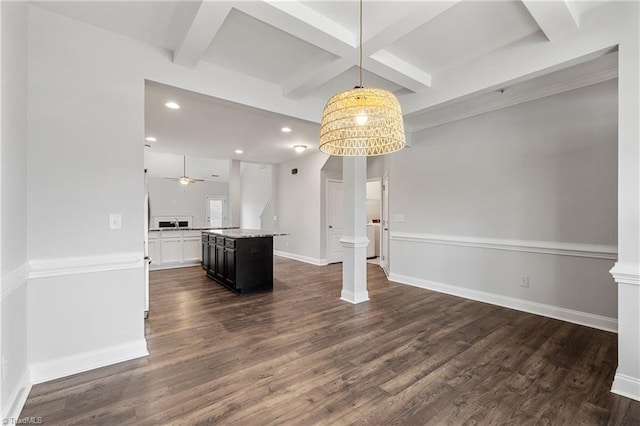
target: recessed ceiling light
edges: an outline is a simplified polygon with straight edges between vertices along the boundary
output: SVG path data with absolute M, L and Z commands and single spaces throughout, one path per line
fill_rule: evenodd
M 152 142 L 156 142 L 158 140 L 154 137 L 146 137 L 146 139 L 145 137 L 146 141 Z
M 301 153 L 305 151 L 307 148 L 307 146 L 305 145 L 295 145 L 293 146 L 294 150 L 298 153 Z
M 165 102 L 165 106 L 168 108 L 173 109 L 179 109 L 180 107 L 180 105 L 173 101 L 171 101 L 166 103 Z
M 284 127 L 280 130 L 283 132 L 288 133 L 292 131 L 291 128 L 287 127 Z
M 242 154 L 243 152 L 244 151 L 240 149 L 236 149 L 235 152 L 237 154 Z

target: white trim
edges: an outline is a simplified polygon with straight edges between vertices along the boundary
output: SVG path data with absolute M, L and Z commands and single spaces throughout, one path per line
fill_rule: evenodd
M 5 300 L 11 293 L 17 289 L 27 281 L 29 274 L 29 266 L 26 262 L 10 270 L 2 273 L 1 280 L 1 286 L 0 301 Z
M 620 284 L 624 284 L 640 286 L 640 264 L 631 262 L 617 262 L 614 266 L 609 272 L 613 277 L 616 283 Z
M 94 350 L 59 358 L 30 365 L 31 377 L 32 384 L 36 384 L 51 380 L 126 361 L 149 355 L 145 338 L 137 341 L 115 346 Z
M 400 241 L 481 248 L 488 249 L 512 251 L 568 256 L 614 260 L 617 260 L 617 247 L 610 245 L 599 245 L 576 243 L 525 240 L 503 239 L 463 236 L 458 236 L 426 234 L 391 232 L 391 240 L 396 241 Z
M 533 89 L 525 92 L 512 95 L 507 92 L 502 96 L 493 101 L 483 103 L 468 110 L 457 110 L 452 111 L 444 117 L 440 118 L 432 119 L 419 125 L 408 128 L 408 133 L 413 133 L 444 124 L 472 117 L 481 114 L 494 111 L 573 90 L 593 85 L 614 79 L 618 77 L 618 70 L 617 67 L 577 77 L 551 85 Z M 443 106 L 431 109 L 430 112 L 437 111 L 450 106 L 446 104 Z
M 35 260 L 30 261 L 31 270 L 29 274 L 29 279 L 81 274 L 99 272 L 140 268 L 144 266 L 144 257 L 142 252 L 132 252 L 127 253 L 108 255 L 75 257 Z
M 151 271 L 163 270 L 168 269 L 174 269 L 186 267 L 200 266 L 202 261 L 189 261 L 191 262 L 177 263 L 157 264 L 151 263 L 149 269 Z
M 323 266 L 328 265 L 328 259 L 321 259 L 309 257 L 291 253 L 276 250 L 272 253 L 277 256 L 299 261 L 310 264 L 318 266 Z
M 18 419 L 25 404 L 32 387 L 32 384 L 30 378 L 29 370 L 25 369 L 18 382 L 16 387 L 13 390 L 8 400 L 8 408 L 1 416 L 4 424 L 4 420 L 7 420 L 7 424 L 12 424 L 11 419 Z
M 367 248 L 370 242 L 367 237 L 360 237 L 342 236 L 339 241 L 344 248 Z
M 369 299 L 368 291 L 362 291 L 357 293 L 347 290 L 342 289 L 340 299 L 349 303 L 353 304 L 357 304 L 368 301 Z
M 617 332 L 617 327 L 618 323 L 617 319 L 564 308 L 486 292 L 466 288 L 393 273 L 389 274 L 389 280 L 396 282 L 434 291 L 492 304 L 565 321 L 598 329 L 613 332 Z
M 640 402 L 640 379 L 629 376 L 622 374 L 616 372 L 612 386 L 611 392 Z

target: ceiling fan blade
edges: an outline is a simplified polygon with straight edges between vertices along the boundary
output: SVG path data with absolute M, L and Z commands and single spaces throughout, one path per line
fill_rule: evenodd
M 178 180 L 181 178 L 169 177 L 164 177 L 164 179 L 177 181 Z
M 190 178 L 189 179 L 190 181 L 195 182 L 204 182 L 204 179 Z

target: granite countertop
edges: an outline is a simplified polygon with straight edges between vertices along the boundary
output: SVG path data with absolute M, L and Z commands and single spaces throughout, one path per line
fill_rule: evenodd
M 149 231 L 178 231 L 182 230 L 189 231 L 211 231 L 215 230 L 236 229 L 240 229 L 237 227 L 220 228 L 202 227 L 168 227 L 166 228 L 150 228 Z
M 276 232 L 260 230 L 248 229 L 240 229 L 236 228 L 234 229 L 224 229 L 208 230 L 202 231 L 211 234 L 231 238 L 257 238 L 264 237 L 283 236 L 288 234 L 280 232 Z

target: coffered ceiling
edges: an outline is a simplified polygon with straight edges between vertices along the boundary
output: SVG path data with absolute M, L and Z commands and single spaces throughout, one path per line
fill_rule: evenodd
M 230 150 L 240 145 L 246 146 L 244 160 L 271 163 L 284 161 L 297 155 L 290 148 L 291 142 L 277 133 L 280 125 L 288 119 L 300 128 L 298 135 L 311 148 L 317 148 L 317 130 L 323 104 L 331 95 L 357 85 L 359 56 L 358 41 L 359 5 L 358 1 L 158 1 L 148 2 L 108 1 L 36 2 L 32 4 L 169 51 L 174 64 L 193 70 L 215 67 L 227 70 L 235 84 L 266 88 L 277 95 L 261 101 L 263 109 L 234 104 L 245 102 L 232 96 L 223 101 L 152 83 L 147 86 L 147 131 L 165 140 L 152 150 L 231 159 Z M 585 20 L 607 2 L 562 0 L 546 1 L 527 0 L 497 1 L 386 1 L 364 0 L 364 85 L 384 88 L 397 94 L 407 119 L 408 130 L 424 128 L 441 123 L 442 107 L 469 112 L 469 99 L 496 103 L 493 93 L 502 87 L 514 88 L 526 82 L 529 93 L 551 82 L 538 78 L 564 69 L 563 79 L 570 81 L 582 78 L 588 85 L 595 81 L 585 77 L 579 65 L 611 53 L 605 50 L 554 68 L 533 65 L 539 58 L 509 58 L 510 52 L 522 45 L 545 46 L 576 34 Z M 156 106 L 171 96 L 183 96 L 191 106 L 215 111 L 220 120 L 206 120 L 211 116 L 200 112 L 181 121 L 164 119 L 165 110 Z M 597 67 L 602 79 L 615 77 L 616 61 L 609 61 L 609 74 Z M 289 105 L 290 117 L 282 113 L 282 105 Z M 244 129 L 227 129 L 224 125 L 244 125 Z

